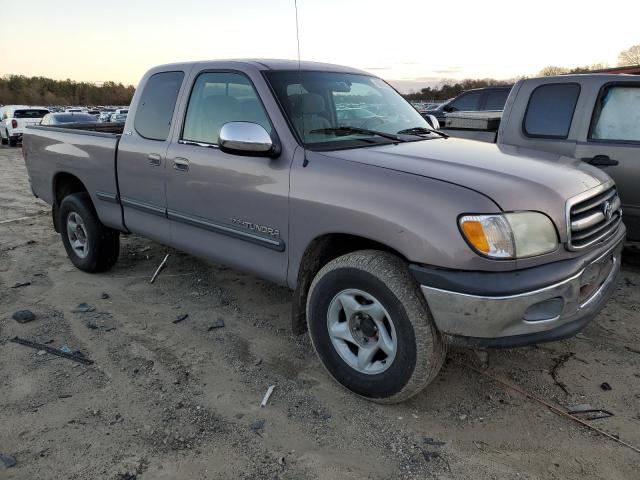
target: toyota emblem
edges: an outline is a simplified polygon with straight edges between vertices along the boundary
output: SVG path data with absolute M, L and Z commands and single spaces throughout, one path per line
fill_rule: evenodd
M 612 205 L 609 201 L 605 201 L 603 204 L 603 213 L 607 221 L 611 219 L 613 215 L 613 210 Z

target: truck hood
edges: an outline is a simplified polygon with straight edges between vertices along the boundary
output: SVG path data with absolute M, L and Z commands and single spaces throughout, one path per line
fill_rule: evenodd
M 566 157 L 512 146 L 499 145 L 461 139 L 447 138 L 322 153 L 337 158 L 382 167 L 439 180 L 469 188 L 491 198 L 503 211 L 526 210 L 535 210 L 547 213 L 561 230 L 565 223 L 565 206 L 567 199 L 610 180 L 606 173 L 581 161 Z

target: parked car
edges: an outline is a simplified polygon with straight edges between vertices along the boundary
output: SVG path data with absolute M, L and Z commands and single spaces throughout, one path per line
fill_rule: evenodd
M 116 109 L 112 115 L 111 113 L 110 121 L 116 123 L 123 123 L 126 121 L 128 113 L 128 109 Z
M 102 109 L 98 118 L 99 123 L 100 122 L 110 122 L 112 114 L 115 112 L 115 109 Z
M 507 102 L 499 125 L 490 130 L 456 129 L 444 130 L 451 135 L 497 143 L 506 147 L 517 147 L 539 150 L 574 157 L 604 170 L 615 180 L 618 189 L 630 240 L 640 241 L 640 127 L 640 78 L 630 75 L 583 74 L 546 77 L 522 80 L 516 83 Z M 609 218 L 609 212 L 594 212 L 574 236 L 585 235 L 595 229 L 606 234 L 608 224 L 619 220 L 615 215 Z M 461 121 L 465 121 L 467 116 L 461 112 Z
M 45 107 L 35 107 L 20 105 L 9 105 L 2 107 L 2 111 L 0 125 L 0 140 L 3 145 L 8 144 L 14 148 L 22 138 L 25 126 L 40 123 L 42 117 L 49 112 Z
M 80 107 L 68 107 L 64 109 L 65 114 L 66 113 L 86 113 L 87 109 Z
M 448 343 L 478 347 L 514 347 L 565 338 L 580 330 L 597 315 L 616 287 L 625 228 L 619 221 L 606 226 L 606 235 L 576 236 L 575 227 L 584 221 L 583 213 L 610 204 L 614 216 L 620 216 L 614 184 L 605 172 L 586 163 L 550 154 L 527 153 L 514 148 L 451 138 L 433 130 L 424 118 L 386 82 L 360 70 L 312 62 L 239 60 L 173 64 L 153 68 L 139 81 L 126 122 L 115 134 L 37 126 L 26 129 L 24 155 L 33 193 L 52 206 L 54 225 L 73 265 L 87 272 L 107 271 L 118 259 L 120 233 L 135 233 L 290 287 L 294 291 L 292 321 L 295 333 L 309 330 L 313 346 L 329 373 L 342 385 L 370 400 L 391 403 L 411 397 L 431 382 L 441 368 Z M 373 130 L 338 122 L 335 101 L 380 105 L 382 122 Z
M 60 125 L 72 123 L 93 123 L 97 122 L 96 117 L 90 114 L 86 113 L 49 113 L 43 117 L 40 125 L 51 126 L 56 125 Z
M 462 111 L 499 111 L 503 109 L 512 86 L 497 86 L 491 87 L 469 90 L 462 93 L 450 101 L 437 108 L 425 111 L 425 115 L 434 115 L 442 126 L 446 124 L 446 116 L 448 113 Z
M 93 109 L 88 109 L 86 113 L 95 117 L 96 121 L 97 120 L 101 113 L 99 110 Z

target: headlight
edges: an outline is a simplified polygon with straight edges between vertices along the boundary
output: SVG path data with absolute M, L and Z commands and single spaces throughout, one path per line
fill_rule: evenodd
M 465 215 L 459 218 L 459 225 L 463 235 L 471 246 L 479 253 L 485 256 L 498 259 L 511 259 L 529 257 L 539 255 L 553 251 L 558 248 L 558 237 L 552 221 L 546 216 L 537 212 L 516 212 L 511 213 L 484 215 Z

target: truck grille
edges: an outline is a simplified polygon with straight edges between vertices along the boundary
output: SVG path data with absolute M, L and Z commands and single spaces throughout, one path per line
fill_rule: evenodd
M 605 185 L 602 189 L 586 198 L 579 196 L 575 198 L 573 202 L 569 201 L 568 214 L 568 247 L 572 250 L 580 250 L 588 247 L 598 242 L 606 240 L 616 232 L 620 224 L 622 216 L 621 203 L 615 186 Z

